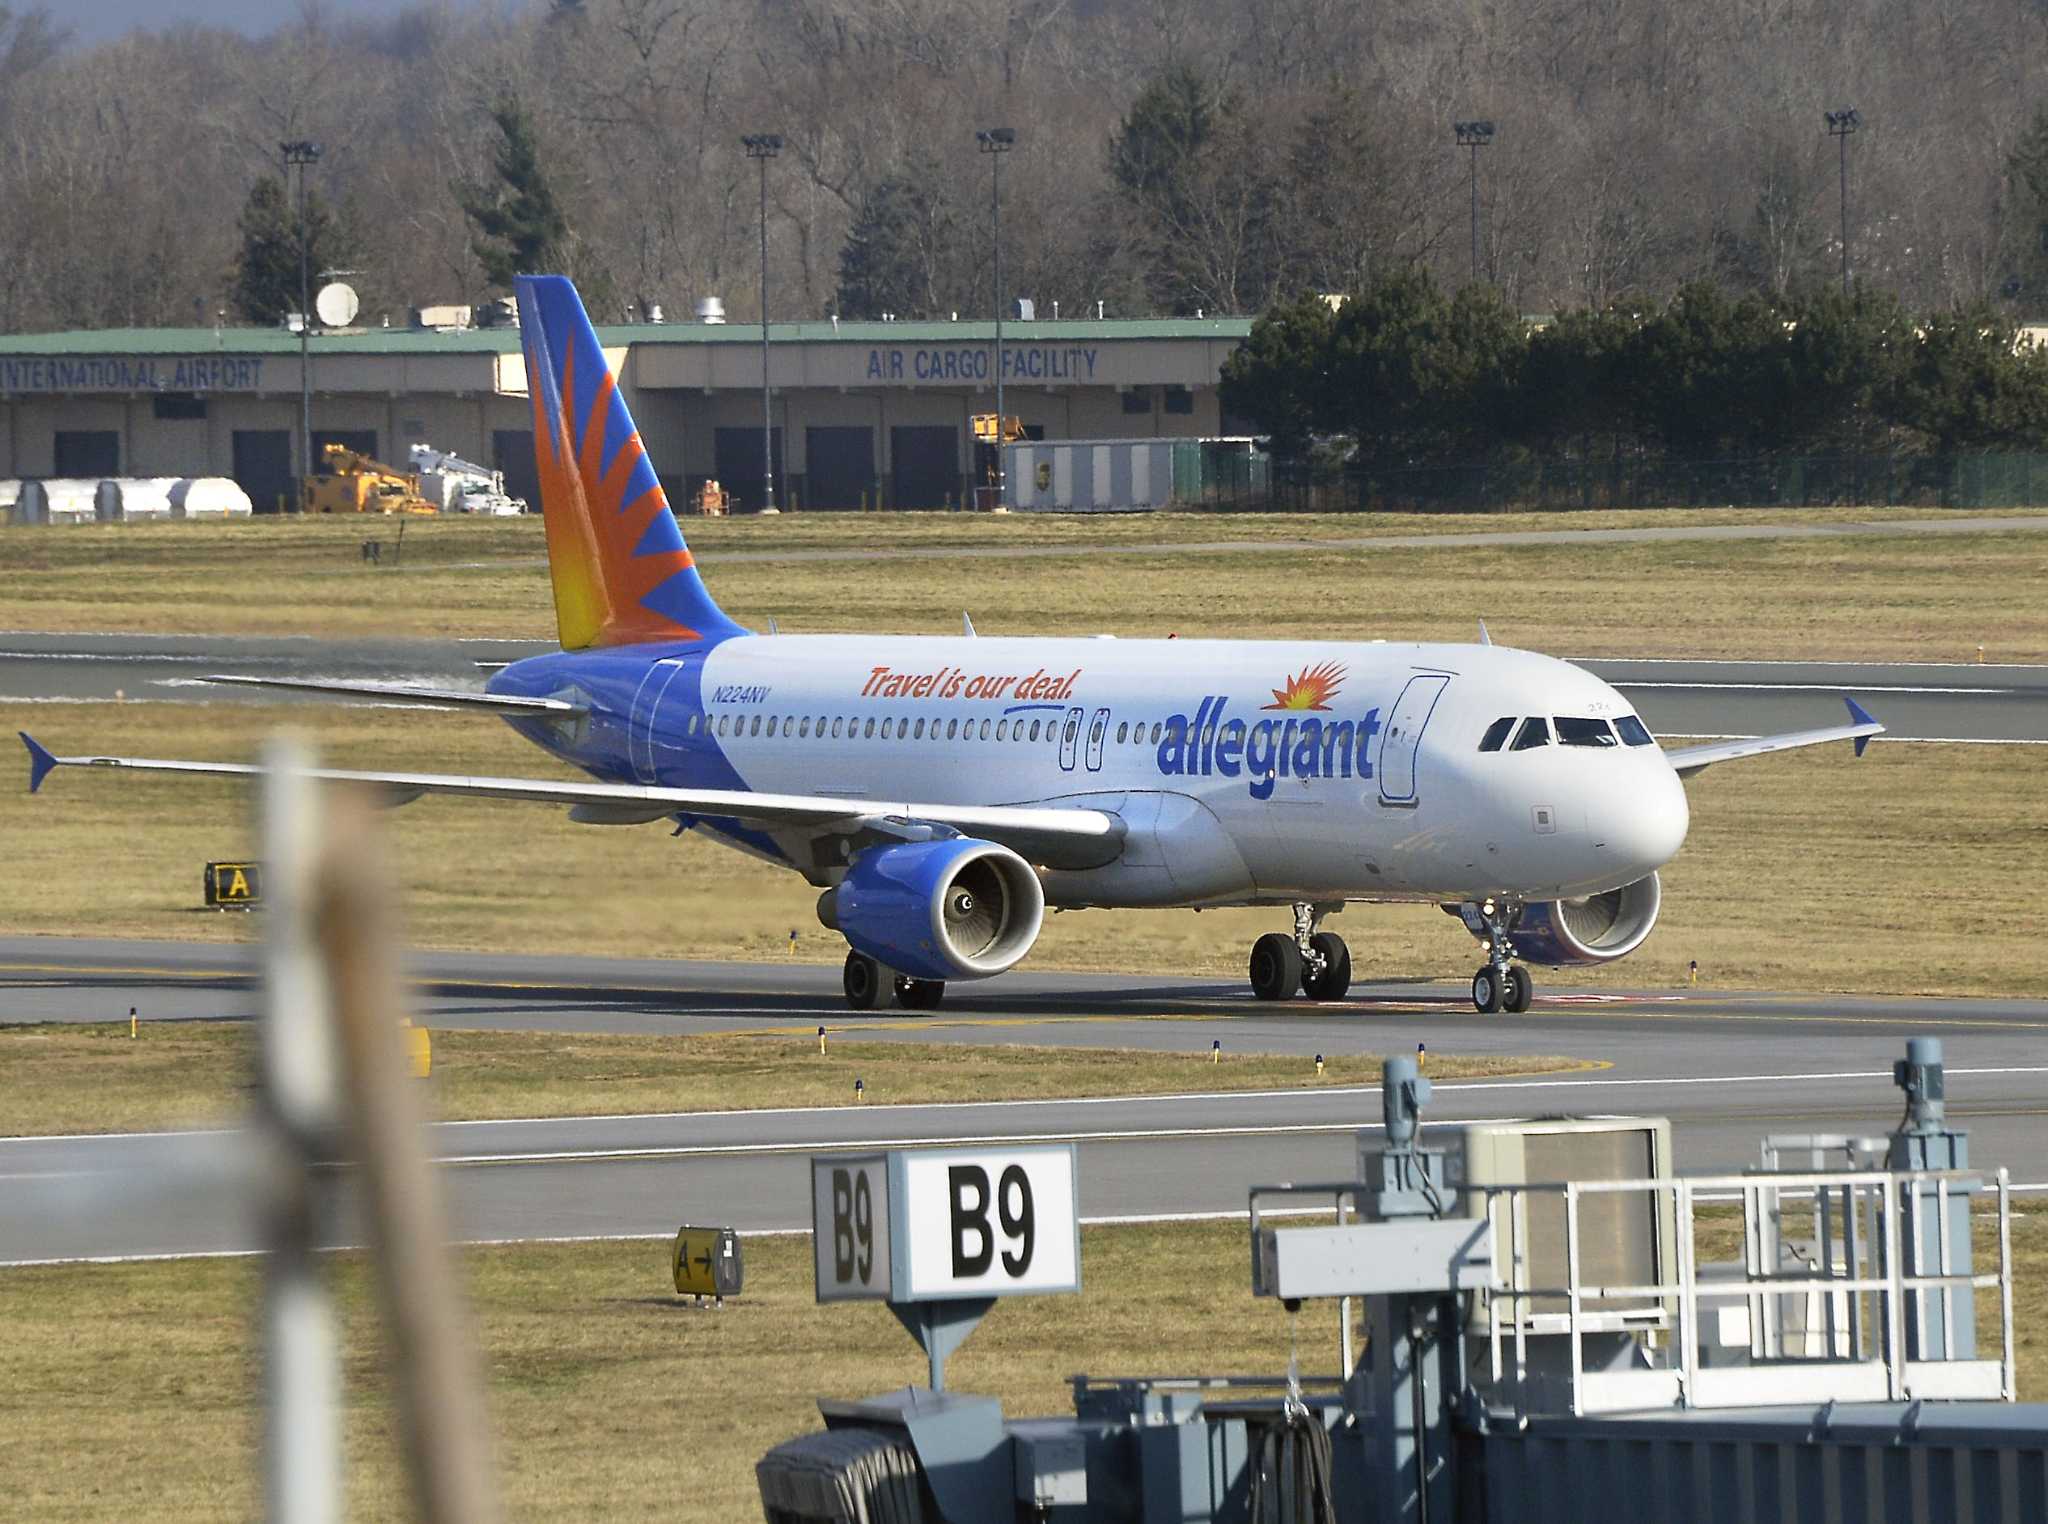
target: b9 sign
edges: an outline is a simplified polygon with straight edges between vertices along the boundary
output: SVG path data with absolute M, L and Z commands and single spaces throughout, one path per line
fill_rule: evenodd
M 1071 1143 L 990 1149 L 893 1151 L 885 1155 L 817 1157 L 812 1160 L 816 1295 L 819 1301 L 882 1299 L 904 1302 L 1079 1291 L 1077 1152 Z

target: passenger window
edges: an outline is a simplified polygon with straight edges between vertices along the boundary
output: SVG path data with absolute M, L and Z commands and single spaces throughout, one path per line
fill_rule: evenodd
M 1531 749 L 1548 745 L 1550 740 L 1549 725 L 1543 717 L 1531 717 L 1525 720 L 1510 749 L 1516 751 Z
M 837 739 L 841 738 L 843 718 L 835 716 L 832 720 L 832 738 Z
M 995 739 L 1000 742 L 1006 739 L 1008 724 L 1007 720 L 998 720 L 995 729 Z
M 721 738 L 727 734 L 728 722 L 729 717 L 721 715 L 718 719 L 717 724 L 717 733 Z
M 772 739 L 777 733 L 778 717 L 771 716 L 766 720 L 765 734 Z
M 889 717 L 885 717 L 881 723 L 881 738 L 885 740 L 890 739 L 893 734 L 893 720 Z
M 1041 722 L 1035 718 L 1030 724 L 1029 735 L 1029 739 L 1035 742 L 1039 737 L 1040 728 Z
M 1124 744 L 1128 737 L 1129 726 L 1128 722 L 1120 722 L 1116 734 L 1116 744 Z
M 1618 744 L 1606 720 L 1598 718 L 1560 717 L 1556 721 L 1559 743 L 1568 746 L 1601 747 L 1613 747 Z
M 1638 717 L 1632 714 L 1624 714 L 1617 719 L 1616 726 L 1624 743 L 1632 747 L 1649 745 L 1653 744 L 1653 738 Z
M 762 717 L 757 714 L 752 718 L 750 734 L 754 736 L 760 736 L 762 728 Z
M 1160 744 L 1163 728 L 1161 723 L 1155 722 L 1151 729 L 1150 745 L 1156 746 Z
M 979 738 L 984 741 L 989 740 L 991 733 L 991 722 L 984 718 L 981 722 L 979 730 Z
M 1515 717 L 1509 716 L 1498 719 L 1489 726 L 1478 747 L 1479 752 L 1496 752 L 1502 747 L 1515 722 Z
M 810 718 L 807 716 L 801 718 L 798 731 L 799 738 L 808 738 L 810 731 Z

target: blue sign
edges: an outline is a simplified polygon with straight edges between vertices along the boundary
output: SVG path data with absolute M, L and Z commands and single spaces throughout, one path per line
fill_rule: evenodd
M 992 352 L 989 345 L 897 346 L 871 348 L 864 378 L 869 381 L 911 383 L 990 383 L 992 372 Z M 1005 345 L 1002 351 L 1002 377 L 1005 382 L 1055 382 L 1084 383 L 1094 380 L 1098 350 L 1094 347 L 1043 345 Z
M 254 391 L 260 388 L 262 359 L 215 354 L 185 357 L 34 357 L 0 358 L 0 392 L 52 394 L 86 392 L 171 392 Z

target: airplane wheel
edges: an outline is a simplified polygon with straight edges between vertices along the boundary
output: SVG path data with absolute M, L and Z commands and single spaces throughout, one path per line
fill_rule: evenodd
M 1482 966 L 1472 980 L 1472 996 L 1475 1009 L 1481 1014 L 1497 1014 L 1503 1009 L 1504 993 L 1504 981 L 1493 965 Z
M 884 987 L 881 968 L 876 960 L 857 951 L 849 951 L 843 968 L 843 987 L 847 1003 L 853 1010 L 872 1010 L 880 1003 Z
M 900 975 L 894 978 L 894 991 L 899 1008 L 916 1010 L 937 1010 L 941 1004 L 945 987 L 944 981 L 919 979 Z
M 1263 1000 L 1282 1000 L 1292 998 L 1302 984 L 1303 962 L 1298 947 L 1290 937 L 1276 932 L 1258 937 L 1253 946 L 1249 962 L 1249 975 L 1254 995 Z
M 1530 1008 L 1534 992 L 1533 979 L 1528 970 L 1521 965 L 1512 965 L 1507 969 L 1503 1002 L 1504 1008 L 1508 1013 L 1523 1014 Z
M 1347 993 L 1351 979 L 1351 961 L 1347 943 L 1334 932 L 1318 932 L 1311 939 L 1311 948 L 1323 958 L 1323 966 L 1319 971 L 1304 964 L 1301 983 L 1303 992 L 1311 998 L 1320 1001 L 1340 1000 Z

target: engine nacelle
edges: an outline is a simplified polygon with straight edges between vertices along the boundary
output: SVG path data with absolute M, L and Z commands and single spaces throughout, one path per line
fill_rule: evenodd
M 1599 964 L 1623 957 L 1640 946 L 1654 928 L 1662 901 L 1659 877 L 1655 872 L 1624 887 L 1581 898 L 1526 905 L 1510 934 L 1517 954 L 1529 962 L 1553 966 Z
M 843 882 L 819 898 L 818 914 L 825 926 L 841 931 L 853 947 L 903 975 L 934 980 L 986 978 L 1007 970 L 1022 958 L 1035 941 L 1043 921 L 1044 895 L 1037 874 L 1019 854 L 992 842 L 958 837 L 872 848 L 855 857 Z

